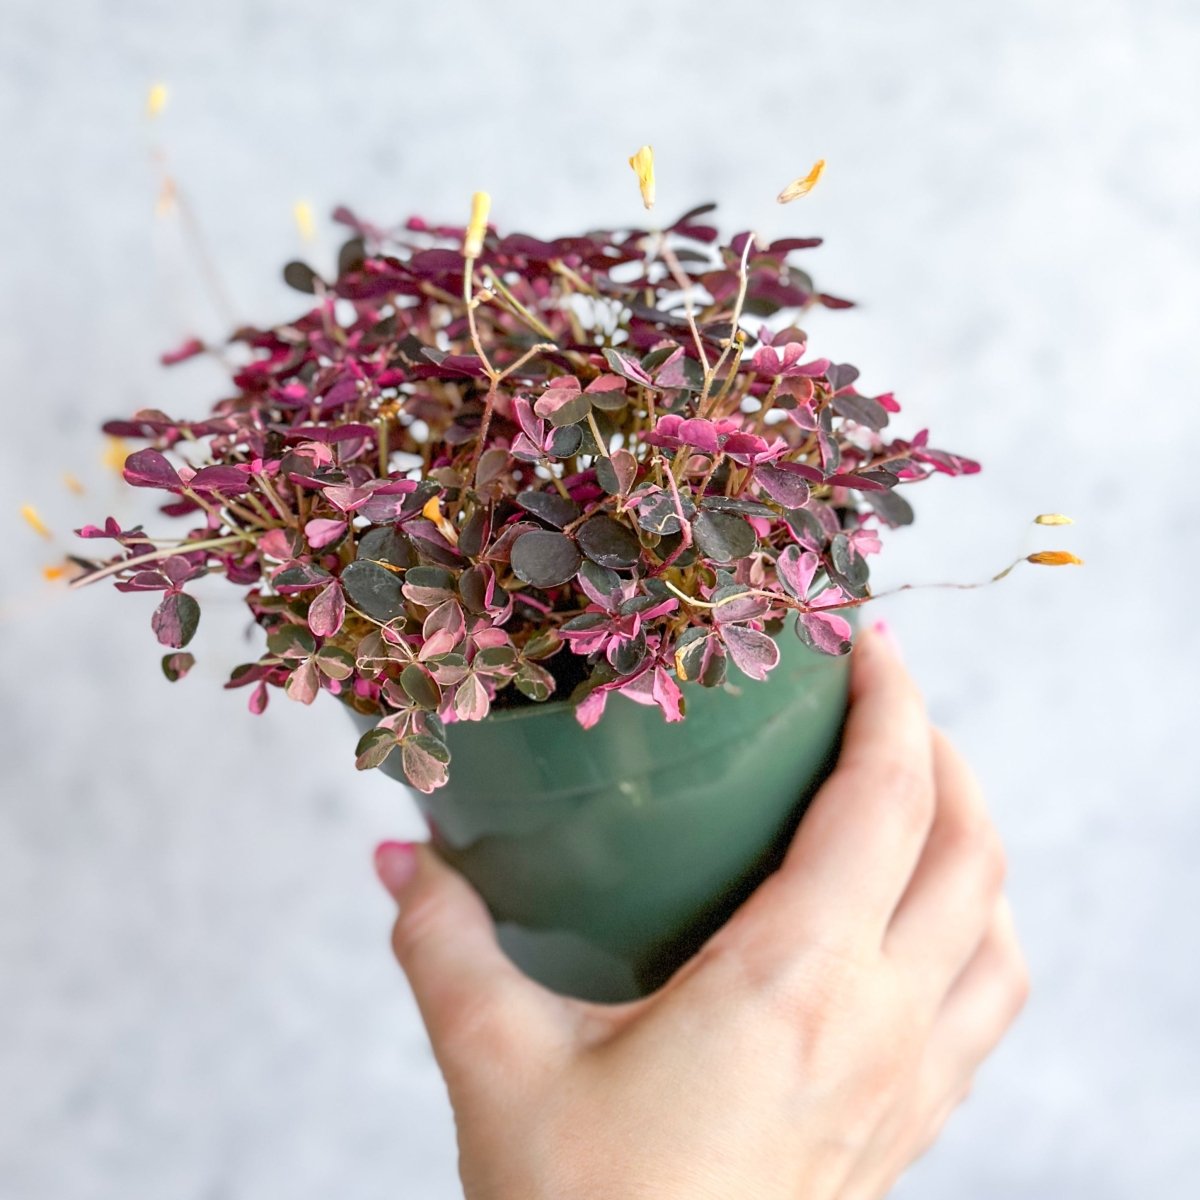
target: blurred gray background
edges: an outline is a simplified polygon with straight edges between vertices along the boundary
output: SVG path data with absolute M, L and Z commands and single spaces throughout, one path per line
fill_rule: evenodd
M 197 414 L 222 388 L 207 363 L 163 372 L 155 356 L 187 335 L 226 331 L 172 217 L 155 217 L 157 145 L 200 221 L 238 317 L 270 322 L 299 311 L 278 267 L 299 251 L 328 266 L 337 240 L 325 216 L 340 201 L 381 222 L 414 213 L 461 221 L 473 189 L 490 189 L 498 224 L 543 235 L 642 219 L 628 156 L 645 140 L 656 147 L 661 219 L 713 198 L 723 227 L 827 236 L 808 260 L 822 285 L 863 305 L 807 320 L 815 352 L 858 363 L 868 390 L 894 389 L 905 406 L 897 430 L 931 426 L 935 443 L 983 460 L 983 474 L 914 488 L 918 525 L 893 536 L 875 572 L 878 584 L 984 579 L 1020 552 L 1066 545 L 1088 560 L 1083 571 L 1023 567 L 991 589 L 915 591 L 881 602 L 940 721 L 974 761 L 1009 847 L 1011 891 L 1033 969 L 1033 1000 L 935 1151 L 900 1185 L 899 1197 L 1192 1198 L 1200 1170 L 1200 912 L 1195 497 L 1200 256 L 1200 8 L 1184 0 L 728 4 L 308 4 L 219 0 L 204 5 L 4 1 L 0 35 L 0 377 L 4 382 L 3 718 L 0 722 L 0 1196 L 5 1200 L 311 1200 L 457 1196 L 452 1120 L 415 1008 L 386 948 L 391 912 L 368 865 L 376 840 L 421 831 L 409 801 L 384 777 L 353 772 L 351 727 L 329 701 L 306 710 L 277 698 L 261 720 L 219 684 L 241 655 L 244 615 L 231 599 L 207 606 L 190 679 L 168 686 L 148 624 L 152 601 L 99 588 L 77 594 L 40 580 L 84 520 L 145 515 L 100 461 L 99 420 L 150 405 Z M 830 165 L 814 194 L 782 210 L 774 194 L 820 156 Z M 305 198 L 322 218 L 318 246 L 303 248 L 290 210 Z M 169 84 L 169 107 L 152 127 L 142 112 L 153 81 Z M 1074 529 L 1032 530 L 1028 520 L 1045 509 L 1073 514 Z M 32 502 L 58 536 L 44 542 L 16 514 Z

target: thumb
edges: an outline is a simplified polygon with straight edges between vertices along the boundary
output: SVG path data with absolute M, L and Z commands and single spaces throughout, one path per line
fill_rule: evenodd
M 401 908 L 393 930 L 393 949 L 410 985 L 442 1070 L 477 1059 L 480 1051 L 494 1058 L 500 1046 L 519 1051 L 553 1025 L 547 1016 L 557 997 L 524 975 L 499 947 L 491 915 L 479 894 L 426 843 L 383 842 L 375 851 L 375 867 L 380 880 Z

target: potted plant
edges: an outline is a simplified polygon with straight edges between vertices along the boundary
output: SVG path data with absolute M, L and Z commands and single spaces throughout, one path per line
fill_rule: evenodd
M 896 399 L 858 390 L 856 368 L 811 355 L 795 317 L 813 305 L 846 308 L 793 261 L 820 238 L 720 238 L 702 205 L 660 230 L 608 229 L 549 239 L 494 231 L 481 193 L 466 228 L 414 220 L 384 230 L 340 208 L 333 218 L 349 231 L 334 273 L 291 262 L 284 278 L 307 297 L 302 313 L 283 325 L 238 328 L 222 348 L 191 340 L 163 362 L 211 353 L 230 363 L 231 390 L 198 419 L 145 409 L 104 429 L 149 443 L 124 462 L 127 483 L 168 494 L 160 512 L 186 522 L 183 537 L 165 539 L 109 519 L 78 534 L 118 543 L 115 558 L 78 561 L 81 584 L 111 577 L 119 590 L 157 595 L 151 622 L 172 681 L 188 673 L 200 609 L 192 584 L 212 574 L 241 589 L 264 639 L 260 656 L 234 669 L 227 687 L 247 689 L 249 710 L 262 714 L 274 689 L 306 705 L 328 692 L 358 724 L 357 767 L 380 767 L 415 790 L 438 850 L 463 871 L 488 901 L 510 954 L 550 986 L 599 1000 L 633 996 L 661 982 L 777 863 L 807 800 L 832 764 L 843 716 L 855 610 L 870 597 L 868 558 L 881 549 L 880 532 L 913 520 L 904 491 L 932 473 L 969 474 L 978 463 L 929 446 L 925 430 L 904 439 L 887 434 Z M 633 160 L 649 202 L 646 157 Z

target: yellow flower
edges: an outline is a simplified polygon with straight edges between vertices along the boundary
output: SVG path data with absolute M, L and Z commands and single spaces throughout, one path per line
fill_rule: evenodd
M 1036 564 L 1052 566 L 1073 565 L 1084 565 L 1082 559 L 1067 551 L 1043 551 L 1030 554 L 1026 557 L 1026 561 Z
M 653 207 L 655 200 L 655 181 L 653 152 L 651 145 L 643 145 L 634 155 L 629 158 L 629 164 L 636 173 L 644 206 L 648 210 Z
M 463 247 L 463 256 L 468 259 L 475 259 L 481 254 L 486 233 L 491 201 L 490 195 L 486 192 L 477 192 L 473 194 L 470 218 L 464 238 Z
M 168 87 L 160 81 L 151 86 L 148 92 L 146 102 L 146 114 L 148 118 L 153 119 L 159 116 L 165 107 L 169 97 Z
M 1057 526 L 1070 525 L 1074 523 L 1070 517 L 1057 513 L 1047 513 L 1038 515 L 1033 521 L 1037 524 L 1047 526 Z
M 63 578 L 66 574 L 66 568 L 61 565 L 43 567 L 42 572 L 43 578 L 48 581 L 56 581 Z
M 312 207 L 307 201 L 301 200 L 294 203 L 293 208 L 293 216 L 301 237 L 306 243 L 314 239 L 316 231 L 315 221 Z
M 20 512 L 22 517 L 31 527 L 37 533 L 43 538 L 50 539 L 52 535 L 49 529 L 42 520 L 36 509 L 31 505 L 21 506 Z
M 825 160 L 819 158 L 806 176 L 798 178 L 787 185 L 780 193 L 777 198 L 779 203 L 784 204 L 809 193 L 820 179 L 825 169 Z
M 62 475 L 64 485 L 75 495 L 82 495 L 85 491 L 84 485 L 79 480 L 76 476 L 68 472 Z

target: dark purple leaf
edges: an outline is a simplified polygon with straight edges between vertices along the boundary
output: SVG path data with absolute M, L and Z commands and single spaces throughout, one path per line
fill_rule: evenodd
M 560 529 L 575 520 L 582 514 L 578 504 L 554 492 L 547 492 L 528 490 L 517 494 L 516 501 L 521 507 L 539 517 L 547 523 Z
M 359 559 L 350 563 L 342 570 L 341 581 L 346 595 L 353 606 L 370 617 L 380 622 L 388 622 L 404 614 L 404 598 L 402 594 L 402 581 L 400 576 L 371 561 Z
M 709 560 L 719 563 L 729 563 L 745 557 L 754 551 L 758 544 L 758 537 L 754 529 L 744 517 L 734 514 L 706 511 L 700 513 L 693 524 L 693 536 L 698 550 Z
M 195 664 L 195 657 L 189 652 L 179 652 L 163 656 L 161 666 L 165 676 L 170 682 L 175 682 L 184 678 Z
M 573 578 L 580 566 L 581 558 L 579 551 L 570 538 L 558 532 L 538 530 L 525 533 L 514 543 L 511 556 L 511 566 L 518 578 L 536 587 L 545 588 L 561 585 Z
M 642 550 L 639 540 L 628 526 L 607 515 L 597 515 L 584 522 L 576 532 L 579 547 L 590 560 L 602 567 L 620 569 L 631 567 L 640 560 Z
M 888 412 L 876 399 L 846 392 L 833 395 L 831 403 L 836 413 L 857 423 L 877 431 L 881 430 L 888 424 Z

